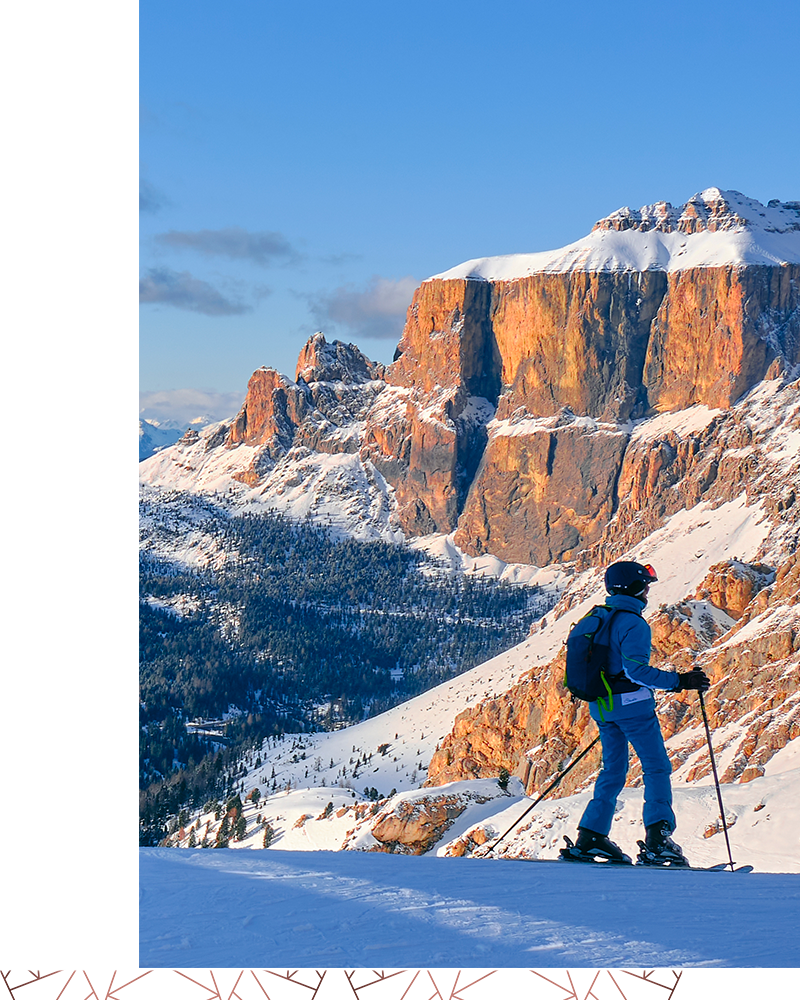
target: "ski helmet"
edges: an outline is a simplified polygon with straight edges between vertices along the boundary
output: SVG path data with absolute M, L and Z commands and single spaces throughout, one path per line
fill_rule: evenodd
M 638 597 L 644 592 L 645 588 L 658 579 L 654 568 L 648 564 L 644 565 L 636 562 L 621 561 L 613 564 L 608 567 L 605 574 L 605 583 L 608 593 Z

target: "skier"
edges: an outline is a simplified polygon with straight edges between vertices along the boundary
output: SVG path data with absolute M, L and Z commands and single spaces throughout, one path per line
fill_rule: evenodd
M 594 793 L 580 820 L 577 842 L 560 853 L 568 860 L 591 861 L 600 858 L 622 864 L 631 864 L 631 858 L 608 838 L 618 796 L 624 785 L 628 769 L 628 743 L 634 747 L 642 766 L 644 782 L 643 822 L 646 830 L 645 849 L 639 857 L 644 863 L 689 866 L 681 848 L 670 839 L 677 823 L 672 807 L 671 766 L 656 715 L 653 689 L 706 691 L 711 682 L 699 668 L 681 674 L 650 667 L 651 629 L 642 616 L 651 584 L 658 580 L 653 566 L 624 561 L 609 565 L 605 574 L 608 607 L 629 613 L 615 614 L 608 627 L 609 676 L 621 675 L 611 683 L 613 698 L 612 706 L 599 708 L 596 702 L 590 702 L 590 713 L 600 729 L 603 767 L 595 783 Z

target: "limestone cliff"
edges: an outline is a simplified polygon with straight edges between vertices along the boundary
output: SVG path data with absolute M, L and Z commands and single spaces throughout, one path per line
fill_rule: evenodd
M 456 543 L 471 555 L 489 552 L 506 560 L 542 563 L 571 559 L 599 539 L 602 529 L 627 495 L 629 477 L 623 474 L 631 420 L 661 412 L 674 412 L 698 405 L 726 409 L 770 373 L 789 371 L 800 362 L 800 210 L 795 203 L 761 205 L 734 193 L 708 189 L 677 210 L 663 202 L 635 213 L 625 209 L 598 223 L 591 237 L 637 236 L 634 256 L 620 261 L 617 244 L 473 262 L 424 282 L 414 295 L 395 363 L 386 370 L 387 383 L 399 388 L 395 406 L 372 414 L 363 451 L 396 490 L 400 526 L 409 534 L 456 530 Z M 483 412 L 496 411 L 486 425 L 458 421 L 474 398 L 484 399 Z M 648 258 L 643 250 L 658 234 L 665 257 Z M 762 254 L 739 248 L 739 239 L 767 247 Z M 774 240 L 783 239 L 783 258 L 774 252 Z
M 720 426 L 710 420 L 705 435 L 686 440 L 669 433 L 645 439 L 636 431 L 640 420 L 702 407 L 725 412 L 762 380 L 790 373 L 800 362 L 800 202 L 760 202 L 710 187 L 676 208 L 662 201 L 638 210 L 622 209 L 597 223 L 589 236 L 560 250 L 470 261 L 423 282 L 415 292 L 393 363 L 385 368 L 368 360 L 356 347 L 314 335 L 301 353 L 294 382 L 268 367 L 253 373 L 243 408 L 231 425 L 198 442 L 186 440 L 149 461 L 150 482 L 220 483 L 219 470 L 278 506 L 302 488 L 318 492 L 297 502 L 304 512 L 325 506 L 322 490 L 358 479 L 378 532 L 393 537 L 455 532 L 455 542 L 469 555 L 493 554 L 506 561 L 548 564 L 609 555 L 617 540 L 654 528 L 665 516 L 706 496 L 712 501 L 748 478 L 748 423 L 726 431 L 725 458 L 714 442 Z M 321 456 L 352 456 L 346 473 L 323 466 Z
M 650 615 L 655 666 L 684 670 L 698 664 L 713 680 L 706 702 L 714 731 L 725 733 L 716 746 L 724 761 L 723 781 L 746 781 L 760 774 L 773 754 L 800 734 L 800 510 L 796 487 L 800 464 L 797 443 L 800 430 L 800 382 L 768 381 L 729 411 L 697 410 L 683 422 L 665 414 L 641 425 L 625 454 L 619 490 L 624 497 L 616 516 L 606 524 L 599 541 L 576 560 L 575 567 L 590 575 L 646 538 L 654 546 L 657 529 L 676 513 L 701 504 L 710 522 L 723 503 L 739 495 L 761 510 L 768 531 L 760 560 L 748 564 L 733 556 L 711 566 L 695 591 L 676 604 L 663 606 Z M 503 766 L 523 780 L 530 791 L 542 787 L 596 732 L 584 703 L 571 700 L 563 688 L 563 659 L 561 653 L 506 692 L 460 714 L 430 762 L 428 784 L 436 785 L 456 779 L 495 776 Z M 689 780 L 708 774 L 709 760 L 692 693 L 660 696 L 659 713 L 675 768 Z M 595 751 L 563 781 L 559 794 L 567 794 L 586 783 L 599 766 L 599 752 Z M 549 616 L 551 624 L 579 605 L 587 595 L 573 586 Z M 630 782 L 639 782 L 638 766 L 632 767 Z M 689 530 L 685 543 L 688 552 L 693 544 Z

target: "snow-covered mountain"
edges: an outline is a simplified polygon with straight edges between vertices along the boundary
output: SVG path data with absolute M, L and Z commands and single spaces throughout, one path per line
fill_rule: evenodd
M 162 427 L 140 418 L 139 423 L 139 462 L 143 461 L 159 451 L 174 444 L 182 436 L 182 430 Z
M 298 517 L 309 515 L 357 537 L 395 540 L 453 534 L 460 550 L 471 556 L 493 555 L 506 563 L 552 564 L 571 560 L 597 543 L 627 497 L 622 487 L 634 462 L 642 469 L 634 432 L 645 418 L 674 414 L 679 425 L 711 410 L 718 419 L 767 376 L 791 378 L 800 361 L 800 212 L 795 202 L 764 205 L 736 193 L 708 188 L 677 211 L 664 203 L 634 211 L 625 208 L 601 221 L 580 245 L 591 250 L 506 258 L 472 262 L 423 282 L 414 296 L 394 364 L 385 368 L 368 360 L 357 348 L 314 335 L 300 354 L 294 381 L 267 367 L 254 372 L 237 418 L 187 435 L 141 464 L 141 479 L 155 490 L 178 490 L 214 495 L 215 502 L 277 509 Z M 680 477 L 683 458 L 660 446 L 659 462 L 669 475 Z
M 564 697 L 558 654 L 570 624 L 603 596 L 601 567 L 620 557 L 652 562 L 660 575 L 650 613 L 657 661 L 664 667 L 702 666 L 713 679 L 708 701 L 736 850 L 766 870 L 795 870 L 798 772 L 794 741 L 800 733 L 800 619 L 797 551 L 800 523 L 800 210 L 796 203 L 762 205 L 735 193 L 708 189 L 677 210 L 664 203 L 613 213 L 576 245 L 548 254 L 473 261 L 424 282 L 415 295 L 394 364 L 383 369 L 351 346 L 313 336 L 299 358 L 295 382 L 267 367 L 254 372 L 238 417 L 187 435 L 142 464 L 144 546 L 187 565 L 221 557 L 205 524 L 215 511 L 269 509 L 315 519 L 341 534 L 415 543 L 448 555 L 454 567 L 549 583 L 563 592 L 559 603 L 518 647 L 397 708 L 346 730 L 284 737 L 255 749 L 230 775 L 243 801 L 227 810 L 229 823 L 245 818 L 244 837 L 228 846 L 262 847 L 267 821 L 275 847 L 472 855 L 513 816 L 512 802 L 495 789 L 501 768 L 510 771 L 515 809 L 591 740 L 587 713 Z M 682 842 L 692 860 L 721 860 L 705 735 L 690 693 L 663 696 L 661 710 L 675 771 Z M 559 835 L 573 829 L 599 761 L 596 754 L 571 773 L 555 798 L 502 853 L 552 857 Z M 175 818 L 171 844 L 214 844 L 226 817 L 225 804 Z M 617 820 L 626 847 L 634 835 L 637 768 Z
M 634 209 L 623 207 L 597 222 L 588 236 L 557 250 L 526 254 L 515 254 L 469 260 L 427 280 L 480 279 L 494 281 L 511 281 L 536 273 L 563 273 L 571 271 L 678 271 L 699 268 L 800 263 L 800 202 L 770 201 L 767 206 L 738 192 L 711 187 L 693 196 L 682 206 L 676 208 L 664 201 Z

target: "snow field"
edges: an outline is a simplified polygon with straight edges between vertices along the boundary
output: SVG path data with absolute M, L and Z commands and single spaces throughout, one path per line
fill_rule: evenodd
M 145 967 L 370 967 L 555 968 L 768 966 L 789 968 L 800 964 L 796 919 L 800 896 L 800 880 L 788 875 L 717 873 L 614 868 L 604 865 L 534 864 L 347 852 L 282 852 L 178 851 L 154 848 L 140 851 L 140 966 Z

